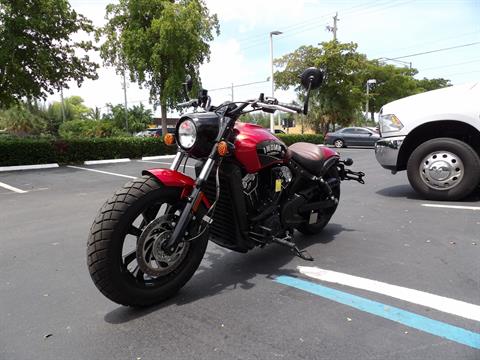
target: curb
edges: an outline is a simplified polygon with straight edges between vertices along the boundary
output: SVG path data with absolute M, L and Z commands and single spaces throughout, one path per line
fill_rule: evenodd
M 30 170 L 41 169 L 58 168 L 60 164 L 56 163 L 52 163 L 48 164 L 44 164 L 30 165 L 8 166 L 0 167 L 0 172 L 15 171 Z
M 142 160 L 152 160 L 169 159 L 174 159 L 175 157 L 175 155 L 163 155 L 159 156 L 152 156 L 142 157 L 141 161 Z
M 116 159 L 100 160 L 96 160 L 84 161 L 84 165 L 92 165 L 102 164 L 117 163 L 121 163 L 128 162 L 132 161 L 128 158 L 123 158 L 121 159 Z

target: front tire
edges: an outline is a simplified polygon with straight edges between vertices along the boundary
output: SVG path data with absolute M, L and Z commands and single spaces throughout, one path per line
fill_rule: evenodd
M 167 257 L 160 259 L 163 254 L 152 256 L 153 251 L 161 252 L 161 247 L 156 246 L 157 239 L 167 231 L 165 227 L 171 217 L 176 216 L 183 206 L 180 196 L 182 188 L 166 188 L 148 175 L 128 183 L 103 205 L 91 228 L 87 250 L 87 261 L 89 272 L 96 286 L 107 298 L 121 305 L 134 306 L 148 306 L 165 300 L 177 293 L 193 275 L 200 263 L 205 252 L 208 240 L 207 232 L 191 242 L 182 242 L 174 253 Z M 155 230 L 162 233 L 155 238 L 155 250 L 152 239 L 148 255 L 147 262 L 143 261 L 136 245 L 145 238 L 146 231 L 154 240 Z M 149 260 L 158 264 L 158 269 L 150 268 Z M 164 221 L 155 229 L 156 223 Z M 189 231 L 193 234 L 195 230 L 189 227 Z
M 409 159 L 407 165 L 407 173 L 409 181 L 414 190 L 427 199 L 434 200 L 442 200 L 453 201 L 462 199 L 471 194 L 478 184 L 480 177 L 480 160 L 478 155 L 471 146 L 459 140 L 451 138 L 438 138 L 427 141 L 414 150 Z

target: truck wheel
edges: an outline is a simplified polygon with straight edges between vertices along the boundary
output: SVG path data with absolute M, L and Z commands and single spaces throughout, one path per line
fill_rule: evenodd
M 480 160 L 478 155 L 472 147 L 465 143 L 456 139 L 450 138 L 438 138 L 427 141 L 414 150 L 408 161 L 407 168 L 407 173 L 409 181 L 412 186 L 416 191 L 427 199 L 436 200 L 449 200 L 447 201 L 459 200 L 466 197 L 475 189 L 479 182 L 480 178 Z

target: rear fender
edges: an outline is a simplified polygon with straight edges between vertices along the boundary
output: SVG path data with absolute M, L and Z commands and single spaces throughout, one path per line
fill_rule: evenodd
M 195 185 L 195 180 L 188 176 L 178 171 L 174 170 L 161 168 L 162 169 L 151 169 L 142 171 L 142 175 L 148 175 L 153 177 L 159 182 L 166 187 L 175 187 L 182 188 L 181 198 L 184 199 L 190 195 Z M 201 199 L 203 203 L 208 210 L 211 206 L 211 203 L 202 191 L 201 194 Z

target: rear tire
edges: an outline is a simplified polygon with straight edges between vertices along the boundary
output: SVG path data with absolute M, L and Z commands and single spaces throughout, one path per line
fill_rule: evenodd
M 427 199 L 453 201 L 462 199 L 471 194 L 478 185 L 480 177 L 480 160 L 478 155 L 471 146 L 459 140 L 451 138 L 438 138 L 427 141 L 415 149 L 408 160 L 407 169 L 408 180 L 415 191 Z
M 298 226 L 296 229 L 303 234 L 308 235 L 314 235 L 320 233 L 325 227 L 329 222 L 331 218 L 335 212 L 338 204 L 333 207 L 327 209 L 323 209 L 319 211 L 318 216 L 318 221 L 314 224 L 309 224 L 309 216 L 305 218 L 306 222 Z M 339 200 L 340 198 L 340 183 L 341 181 L 339 177 L 338 172 L 334 165 L 327 173 L 324 177 L 326 180 L 334 178 L 337 180 L 337 186 L 332 187 L 332 191 L 335 197 Z M 321 199 L 314 199 L 312 201 L 318 201 Z
M 109 299 L 119 304 L 130 306 L 146 306 L 158 303 L 167 299 L 177 293 L 193 275 L 200 263 L 205 252 L 208 240 L 208 231 L 197 239 L 187 243 L 182 242 L 184 248 L 177 248 L 184 252 L 178 257 L 173 266 L 157 277 L 148 275 L 143 271 L 137 260 L 137 243 L 141 237 L 142 231 L 154 220 L 163 209 L 180 209 L 183 205 L 180 199 L 181 188 L 172 188 L 164 187 L 148 175 L 128 183 L 103 205 L 96 218 L 91 228 L 87 250 L 87 263 L 90 274 L 97 288 Z

